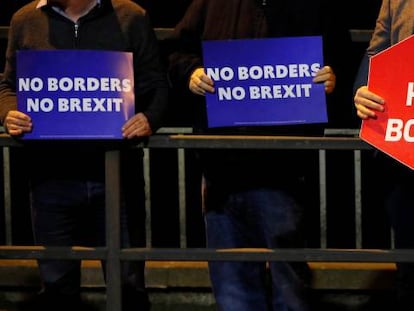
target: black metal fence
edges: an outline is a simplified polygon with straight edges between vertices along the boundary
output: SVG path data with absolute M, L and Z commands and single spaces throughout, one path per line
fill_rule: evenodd
M 350 248 L 330 248 L 323 245 L 325 237 L 321 239 L 321 247 L 298 249 L 247 249 L 219 250 L 181 246 L 173 248 L 161 248 L 148 245 L 142 248 L 121 249 L 119 235 L 120 176 L 119 163 L 119 150 L 109 148 L 106 152 L 105 170 L 106 174 L 106 203 L 107 243 L 106 247 L 96 248 L 68 247 L 54 248 L 44 247 L 4 245 L 0 247 L 0 259 L 33 259 L 37 258 L 72 259 L 92 259 L 107 260 L 107 310 L 116 310 L 120 303 L 120 263 L 125 260 L 173 260 L 177 261 L 238 260 L 261 261 L 265 260 L 288 261 L 300 261 L 367 262 L 406 262 L 414 260 L 414 250 L 395 250 L 391 248 L 377 249 L 366 249 L 358 247 Z M 358 159 L 365 150 L 369 152 L 372 148 L 357 137 L 342 137 L 338 136 L 322 137 L 234 136 L 214 136 L 194 135 L 190 133 L 174 134 L 156 134 L 156 135 L 134 147 L 144 147 L 146 151 L 155 150 L 174 150 L 211 149 L 242 148 L 268 149 L 314 150 L 323 153 L 332 150 L 343 152 L 348 151 L 354 152 L 356 161 L 355 176 L 358 180 L 360 167 Z M 25 147 L 6 135 L 0 138 L 0 146 L 5 150 Z M 5 192 L 11 189 L 7 184 L 7 176 L 5 176 L 4 186 Z M 5 209 L 9 204 L 7 200 L 9 196 L 5 194 Z M 321 228 L 321 237 L 326 233 Z M 320 215 L 329 211 L 323 212 L 323 205 Z M 319 186 L 325 187 L 322 181 Z M 357 187 L 356 192 L 362 190 Z M 12 175 L 13 171 L 6 172 Z M 320 161 L 320 166 L 325 163 Z M 361 214 L 357 211 L 355 215 Z M 3 167 L 7 166 L 6 162 Z M 324 171 L 323 167 L 320 172 Z
M 3 133 L 0 139 L 2 165 L 3 203 L 0 209 L 4 226 L 1 234 L 0 259 L 38 259 L 42 258 L 67 259 L 84 259 L 105 260 L 107 264 L 107 301 L 106 310 L 118 310 L 120 305 L 120 263 L 125 260 L 195 261 L 216 260 L 238 260 L 261 261 L 265 260 L 292 261 L 373 262 L 414 262 L 414 250 L 394 250 L 392 244 L 392 233 L 386 221 L 385 212 L 377 208 L 372 191 L 367 185 L 376 179 L 368 165 L 372 148 L 357 137 L 357 129 L 329 130 L 324 137 L 228 136 L 193 135 L 188 128 L 163 128 L 155 135 L 133 147 L 143 147 L 145 152 L 144 163 L 147 195 L 145 231 L 146 235 L 145 248 L 120 249 L 119 214 L 120 196 L 119 151 L 115 148 L 108 148 L 106 155 L 106 204 L 107 246 L 99 248 L 50 248 L 32 246 L 27 239 L 15 244 L 13 210 L 16 206 L 14 201 L 25 193 L 13 193 L 13 181 L 20 172 L 13 163 L 13 151 L 24 151 L 23 145 Z M 223 149 L 227 148 L 248 149 L 275 149 L 312 150 L 319 156 L 315 166 L 315 206 L 309 215 L 311 247 L 300 249 L 252 249 L 218 250 L 203 248 L 202 237 L 194 242 L 189 242 L 191 236 L 200 236 L 202 232 L 201 208 L 198 204 L 199 189 L 197 185 L 199 173 L 191 161 L 192 152 L 196 149 Z M 175 181 L 169 185 L 171 193 L 176 193 L 177 209 L 174 227 L 178 238 L 171 243 L 159 243 L 157 222 L 163 223 L 162 216 L 156 212 L 157 199 L 159 195 L 156 156 L 160 153 L 168 153 L 170 160 L 168 165 L 174 166 L 172 175 Z M 354 42 L 366 42 L 372 32 L 365 30 L 351 30 Z M 156 29 L 160 39 L 168 37 L 170 29 Z M 6 40 L 8 27 L 0 27 L 0 39 Z M 189 225 L 195 223 L 199 230 L 194 235 Z M 195 185 L 192 189 L 191 184 L 195 180 Z

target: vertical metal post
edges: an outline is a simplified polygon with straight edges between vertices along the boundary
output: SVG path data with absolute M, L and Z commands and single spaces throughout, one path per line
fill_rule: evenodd
M 146 218 L 145 222 L 146 238 L 146 247 L 151 247 L 152 245 L 152 228 L 151 223 L 152 219 L 151 210 L 151 191 L 150 164 L 150 151 L 147 147 L 142 150 L 144 151 L 143 166 L 144 177 L 145 187 L 145 202 Z
M 106 311 L 122 310 L 121 293 L 121 279 L 120 281 L 121 272 L 120 249 L 121 249 L 120 228 L 120 207 L 121 203 L 120 186 L 120 150 L 112 150 L 105 153 L 105 166 L 106 204 L 106 244 L 107 248 L 106 271 L 106 286 L 107 292 Z
M 179 222 L 180 230 L 180 248 L 186 248 L 187 246 L 186 231 L 187 233 L 186 220 L 186 193 L 185 188 L 186 190 L 185 171 L 185 151 L 182 147 L 177 150 L 178 156 L 178 180 L 179 202 L 179 218 L 180 224 Z
M 12 245 L 12 224 L 11 201 L 11 187 L 10 182 L 11 184 L 10 173 L 10 147 L 3 147 L 3 170 L 4 188 L 3 186 L 4 192 L 4 198 L 5 232 L 5 245 Z
M 355 196 L 355 220 L 356 248 L 362 248 L 362 193 L 361 188 L 362 190 L 361 171 L 361 150 L 354 150 L 354 168 Z
M 326 182 L 326 150 L 319 150 L 319 180 L 320 202 L 320 248 L 327 248 L 327 215 L 326 211 L 327 207 Z

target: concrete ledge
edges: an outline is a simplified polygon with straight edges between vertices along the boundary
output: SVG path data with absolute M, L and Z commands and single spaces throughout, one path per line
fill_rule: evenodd
M 338 289 L 351 290 L 386 290 L 394 287 L 395 279 L 395 273 L 396 267 L 394 263 L 365 263 L 347 262 L 343 263 L 321 262 L 310 262 L 309 265 L 313 274 L 312 285 L 313 289 L 334 290 Z
M 183 262 L 169 261 L 166 262 L 162 261 L 148 261 L 146 264 L 146 279 L 147 287 L 160 288 L 174 287 L 199 288 L 210 288 L 211 286 L 208 273 L 207 262 L 199 262 L 187 261 Z
M 390 289 L 394 286 L 395 278 L 395 264 L 391 263 L 344 263 L 310 262 L 309 265 L 313 274 L 312 289 L 329 290 L 381 290 Z M 192 261 L 146 261 L 146 280 L 148 288 L 160 289 L 171 288 L 209 288 L 210 284 L 206 262 Z M 0 287 L 35 287 L 39 286 L 39 277 L 36 260 L 0 260 Z M 105 286 L 100 262 L 93 260 L 84 260 L 82 263 L 82 285 L 87 288 L 103 287 Z

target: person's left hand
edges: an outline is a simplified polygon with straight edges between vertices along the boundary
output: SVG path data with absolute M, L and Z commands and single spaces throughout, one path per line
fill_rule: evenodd
M 194 70 L 191 75 L 189 83 L 189 89 L 192 93 L 203 96 L 207 93 L 205 92 L 213 93 L 214 91 L 214 82 L 205 72 L 203 67 L 201 67 Z
M 369 118 L 376 119 L 378 112 L 384 112 L 385 108 L 384 106 L 385 102 L 384 98 L 377 94 L 369 90 L 367 86 L 365 85 L 358 88 L 355 94 L 354 99 L 354 104 L 357 110 L 357 114 L 360 118 L 364 120 Z
M 147 117 L 142 113 L 137 113 L 126 122 L 122 128 L 122 134 L 124 138 L 128 138 L 129 139 L 135 137 L 141 137 L 148 136 L 152 135 L 152 130 L 148 121 Z
M 332 93 L 335 87 L 336 83 L 336 76 L 334 72 L 330 66 L 324 66 L 318 71 L 313 79 L 314 84 L 315 83 L 324 83 L 325 91 L 328 94 Z

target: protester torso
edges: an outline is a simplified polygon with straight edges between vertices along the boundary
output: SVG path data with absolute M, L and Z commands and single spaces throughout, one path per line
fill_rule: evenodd
M 101 0 L 102 5 L 96 7 L 78 21 L 76 28 L 74 22 L 58 13 L 50 7 L 36 8 L 37 1 L 32 2 L 16 12 L 12 25 L 14 42 L 12 47 L 16 50 L 90 49 L 97 50 L 138 51 L 137 43 L 145 42 L 148 34 L 146 30 L 145 11 L 131 1 L 121 0 Z M 104 151 L 108 148 L 103 144 L 96 144 L 79 141 L 79 143 L 73 142 L 64 143 L 36 144 L 27 143 L 27 154 L 30 158 L 26 164 L 28 168 L 32 173 L 32 177 L 51 178 L 82 178 L 104 180 Z M 144 75 L 139 75 L 140 69 L 136 64 L 135 72 L 137 77 L 135 85 L 139 91 L 136 96 L 143 96 L 140 92 L 144 93 L 152 88 L 156 70 L 154 76 Z M 137 100 L 136 111 L 143 111 L 145 107 L 142 101 Z M 10 61 L 15 63 L 14 54 L 8 51 Z M 2 113 L 6 113 L 10 107 L 3 106 Z M 15 73 L 7 73 L 11 81 Z M 139 27 L 141 21 L 145 27 Z M 135 57 L 141 58 L 140 54 Z
M 311 1 L 241 0 L 195 0 L 185 18 L 177 25 L 176 32 L 181 39 L 185 52 L 176 58 L 173 57 L 172 75 L 181 76 L 182 80 L 177 79 L 179 87 L 188 89 L 189 76 L 195 68 L 202 65 L 201 54 L 201 41 L 206 40 L 235 39 L 277 37 L 319 35 L 323 35 L 324 23 L 318 14 L 322 14 L 320 3 Z M 317 151 L 285 150 L 204 150 L 201 154 L 201 159 L 206 177 L 225 188 L 242 189 L 253 187 L 273 187 L 290 186 L 301 180 L 308 166 L 317 166 Z M 323 135 L 324 124 L 285 126 L 275 126 L 208 128 L 206 124 L 206 114 L 204 97 L 190 95 L 190 104 L 196 103 L 194 127 L 197 133 L 210 134 L 281 135 L 296 135 L 316 136 Z

